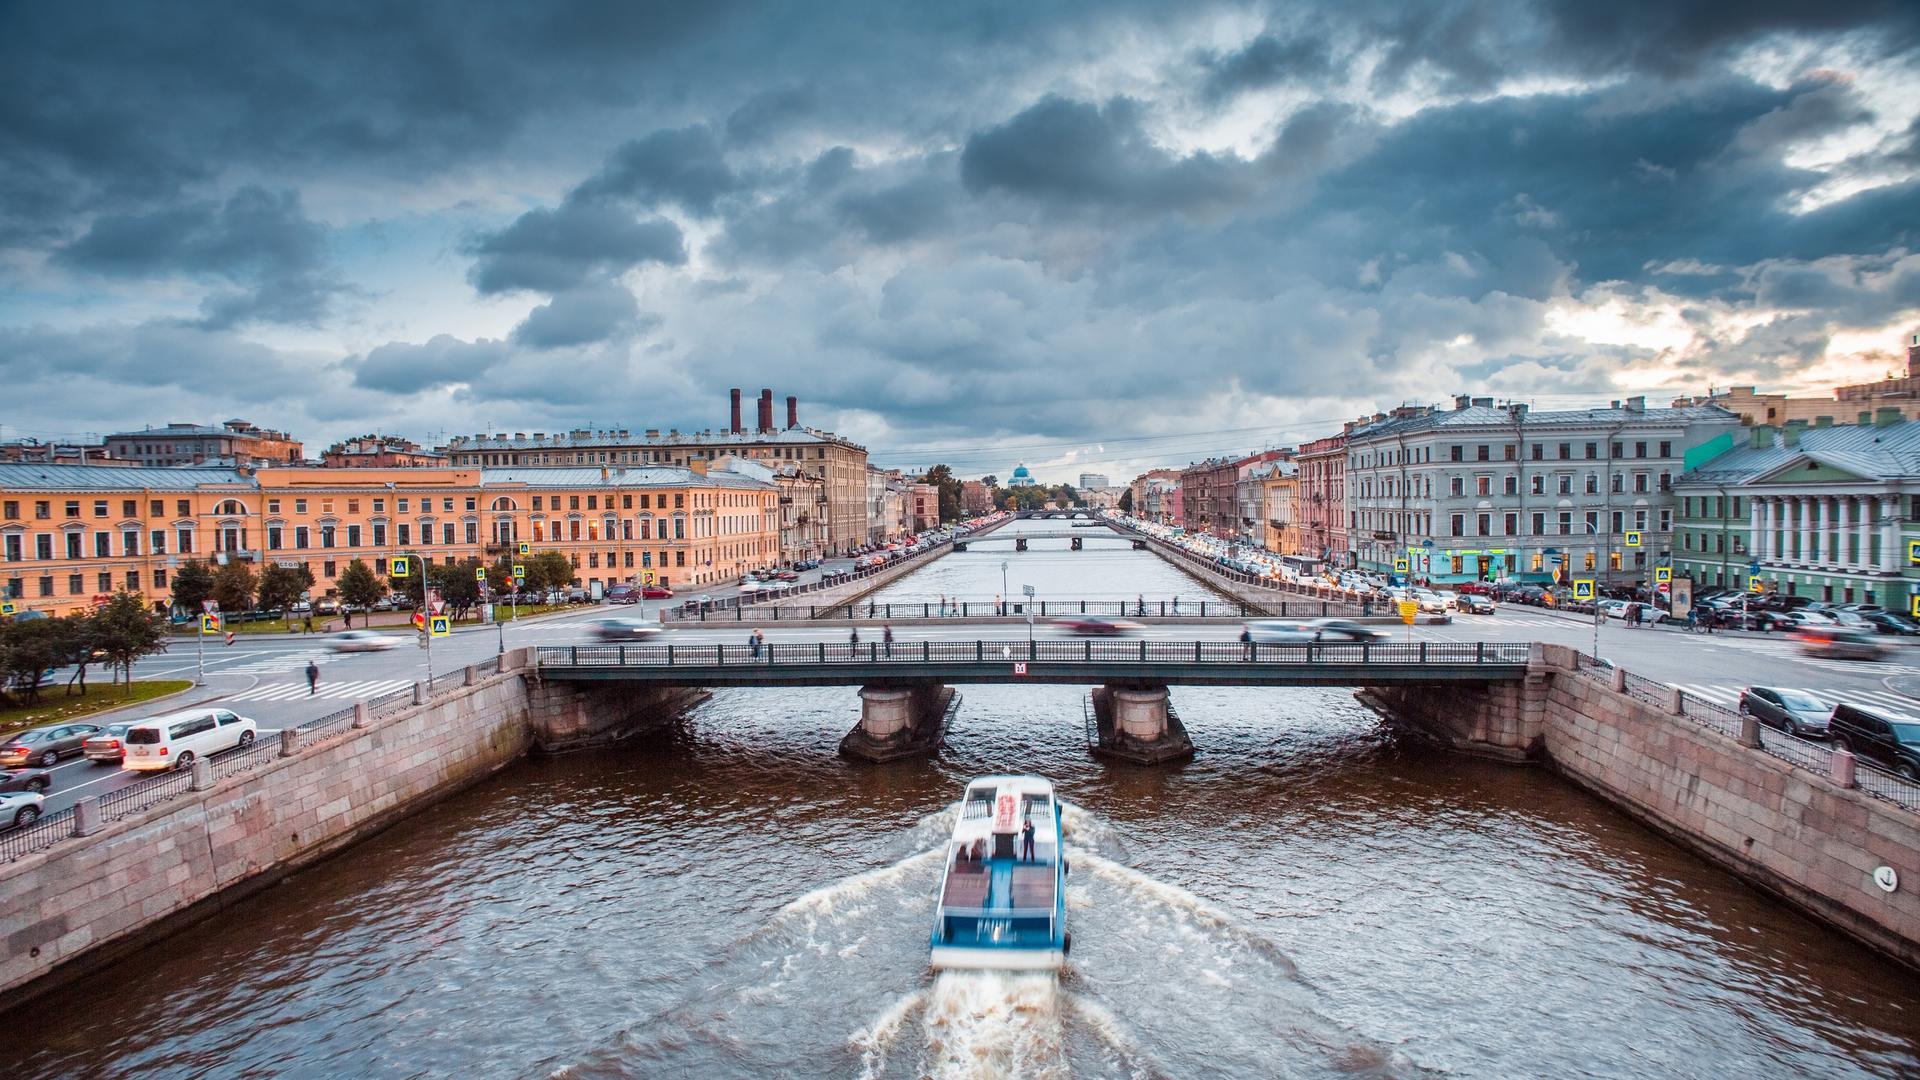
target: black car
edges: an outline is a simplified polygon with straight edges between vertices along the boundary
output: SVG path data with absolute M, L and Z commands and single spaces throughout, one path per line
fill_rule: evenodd
M 1763 723 L 1794 735 L 1825 737 L 1831 709 L 1811 696 L 1797 690 L 1750 687 L 1740 693 L 1739 712 L 1752 715 Z
M 1910 780 L 1920 781 L 1920 720 L 1885 717 L 1845 703 L 1835 706 L 1829 721 L 1829 734 L 1836 745 L 1848 749 L 1860 758 L 1891 770 Z
M 1907 616 L 1889 612 L 1882 611 L 1863 614 L 1863 618 L 1877 633 L 1895 635 L 1920 635 L 1920 623 Z
M 51 787 L 51 774 L 43 769 L 16 769 L 14 770 L 0 770 L 0 792 L 11 791 L 27 791 L 45 793 Z

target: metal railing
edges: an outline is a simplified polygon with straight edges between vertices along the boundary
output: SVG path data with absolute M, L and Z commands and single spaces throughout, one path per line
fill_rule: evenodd
M 1346 605 L 1325 601 L 1284 601 L 1262 604 L 1228 600 L 1179 601 L 1175 600 L 1131 601 L 1069 599 L 1026 601 L 958 600 L 943 604 L 937 601 L 882 602 L 874 601 L 822 605 L 719 608 L 686 612 L 668 621 L 681 622 L 809 621 L 816 620 L 938 621 L 955 618 L 1024 618 L 1030 609 L 1035 617 L 1100 616 L 1118 618 L 1166 618 L 1331 617 L 1344 614 Z M 1387 614 L 1387 604 L 1380 604 L 1382 614 Z
M 729 611 L 787 600 L 795 597 L 840 587 L 899 569 L 905 566 L 947 551 L 955 540 L 965 540 L 977 534 L 967 533 L 938 542 L 923 550 L 902 556 L 879 565 L 858 569 L 832 580 L 777 585 L 741 595 L 704 601 L 689 600 L 662 609 L 663 622 L 706 621 L 709 611 Z
M 172 770 L 99 797 L 99 803 L 102 822 L 111 822 L 143 812 L 152 807 L 179 797 L 192 791 L 193 776 L 191 770 Z
M 32 824 L 0 833 L 0 862 L 10 862 L 53 846 L 72 835 L 72 811 L 68 809 L 43 816 Z
M 1383 642 L 1379 643 L 1110 640 L 1045 640 L 1025 639 L 949 641 L 770 643 L 758 648 L 740 643 L 540 646 L 535 653 L 539 667 L 797 667 L 855 663 L 913 665 L 1017 661 L 1055 663 L 1091 663 L 1310 664 L 1333 663 L 1458 665 L 1469 664 L 1525 665 L 1531 645 L 1523 642 Z

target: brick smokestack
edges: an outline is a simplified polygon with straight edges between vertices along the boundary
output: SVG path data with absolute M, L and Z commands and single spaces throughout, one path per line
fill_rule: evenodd
M 787 429 L 794 429 L 798 427 L 797 410 L 797 396 L 789 395 L 786 399 L 786 410 L 787 416 L 786 425 Z
M 758 431 L 764 433 L 774 431 L 773 394 L 771 389 L 763 388 L 759 399 L 758 418 Z
M 742 389 L 734 388 L 730 390 L 731 406 L 731 425 L 729 429 L 730 433 L 739 434 L 742 428 Z
M 1908 373 L 1909 377 L 1920 376 L 1920 333 L 1911 334 L 1907 351 Z

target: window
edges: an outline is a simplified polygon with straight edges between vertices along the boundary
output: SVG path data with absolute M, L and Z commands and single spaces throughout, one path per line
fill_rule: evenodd
M 167 584 L 167 573 L 165 569 L 154 569 L 154 584 L 156 588 L 165 588 Z M 129 571 L 127 577 L 129 590 L 135 590 L 139 588 L 139 576 L 137 571 Z
M 1589 460 L 1594 460 L 1599 457 L 1598 448 L 1598 443 L 1594 442 L 1589 442 L 1585 444 L 1585 458 Z
M 176 515 L 180 517 L 190 517 L 192 513 L 190 501 L 186 499 L 179 499 L 176 505 Z
M 149 501 L 149 516 L 154 517 L 161 517 L 164 513 L 163 504 L 162 500 L 155 499 Z
M 1477 535 L 1486 536 L 1490 534 L 1490 525 L 1491 515 L 1482 513 L 1477 516 Z
M 308 502 L 304 499 L 295 499 L 295 514 L 306 514 L 308 511 Z
M 330 549 L 335 547 L 336 537 L 336 526 L 323 524 L 320 528 L 320 546 L 324 549 Z
M 71 595 L 78 596 L 85 592 L 82 574 L 72 573 L 67 576 L 67 592 Z
M 465 509 L 468 511 L 474 511 L 476 508 L 476 501 L 475 497 L 470 496 L 465 499 Z M 452 509 L 449 505 L 448 510 Z
M 469 521 L 465 523 L 465 543 L 470 545 L 478 543 L 478 527 L 477 522 Z
M 419 526 L 419 542 L 424 546 L 431 546 L 434 541 L 434 531 L 431 523 L 423 522 Z
M 588 495 L 586 501 L 586 505 L 587 509 L 596 509 L 598 508 L 596 495 Z
M 1598 534 L 1599 530 L 1599 511 L 1588 511 L 1585 515 L 1585 523 L 1586 529 L 1589 534 Z
M 359 547 L 361 538 L 361 527 L 358 525 L 349 525 L 346 530 L 347 536 L 346 543 L 348 547 Z
M 1609 553 L 1609 566 L 1612 571 L 1618 571 L 1622 569 L 1622 563 L 1623 557 L 1621 552 L 1616 551 Z
M 54 578 L 50 575 L 43 575 L 38 580 L 38 594 L 43 597 L 50 597 L 54 595 Z
M 67 500 L 64 504 L 64 516 L 67 518 L 77 518 L 81 517 L 80 504 L 78 500 Z
M 122 541 L 123 555 L 132 557 L 140 555 L 140 532 L 136 530 L 124 530 L 122 534 Z
M 1584 489 L 1586 494 L 1597 494 L 1599 491 L 1599 479 L 1597 474 L 1589 473 L 1585 475 L 1585 485 Z
M 64 547 L 65 559 L 74 560 L 81 558 L 82 534 L 78 532 L 64 533 Z
M 1642 532 L 1646 531 L 1648 520 L 1648 511 L 1643 508 L 1634 510 L 1634 530 Z
M 296 549 L 306 549 L 310 546 L 309 539 L 309 528 L 302 526 L 295 527 L 295 538 L 294 545 Z
M 278 499 L 269 499 L 267 502 L 267 512 L 270 514 L 277 514 L 281 512 L 281 501 Z
M 1568 495 L 1572 494 L 1572 476 L 1564 474 L 1558 477 L 1558 493 L 1564 495 Z
M 1672 528 L 1672 510 L 1669 508 L 1662 508 L 1659 512 L 1659 531 L 1664 532 L 1669 532 Z
M 1450 535 L 1457 537 L 1465 535 L 1465 517 L 1461 514 L 1453 514 L 1450 519 L 1451 530 Z
M 532 497 L 532 510 L 539 511 L 544 509 L 544 496 L 536 495 Z
M 385 512 L 385 499 L 381 498 L 372 499 L 372 512 L 377 513 L 381 513 Z
M 1663 470 L 1659 475 L 1659 489 L 1662 493 L 1671 491 L 1671 474 Z
M 1486 496 L 1490 494 L 1491 490 L 1491 478 L 1486 476 L 1481 476 L 1476 478 L 1476 493 L 1481 496 Z
M 633 496 L 630 494 L 622 494 L 622 509 L 633 509 Z
M 104 518 L 109 516 L 107 499 L 94 500 L 93 507 L 93 516 L 97 518 Z
M 167 533 L 162 530 L 153 530 L 149 535 L 151 552 L 156 555 L 166 555 L 166 541 Z
M 1545 494 L 1545 477 L 1536 473 L 1531 479 L 1531 493 L 1535 495 L 1541 495 Z
M 323 576 L 327 578 L 333 578 L 337 576 L 336 571 L 336 562 L 333 560 L 325 560 L 322 565 L 323 567 Z
M 1590 550 L 1585 553 L 1583 561 L 1584 570 L 1592 571 L 1596 568 L 1597 560 L 1595 552 Z
M 1532 525 L 1532 533 L 1537 536 L 1541 535 L 1545 535 L 1545 514 L 1541 512 L 1535 512 L 1532 515 L 1531 527 Z
M 680 509 L 684 508 L 685 502 L 685 495 L 682 493 L 676 493 L 674 496 L 674 509 Z
M 1460 476 L 1454 476 L 1450 478 L 1450 494 L 1454 496 L 1464 496 L 1464 478 Z
M 95 558 L 110 558 L 111 533 L 101 531 L 94 534 Z
M 347 512 L 354 514 L 359 513 L 359 499 L 347 499 Z
M 454 501 L 450 496 L 442 499 L 442 506 L 443 512 L 451 513 L 454 509 Z
M 396 526 L 397 534 L 397 544 L 402 547 L 407 547 L 410 543 L 410 526 L 405 523 L 401 523 Z
M 1624 512 L 1616 510 L 1611 513 L 1610 524 L 1611 531 L 1617 533 L 1624 531 Z
M 1609 454 L 1610 458 L 1616 459 L 1625 457 L 1622 443 L 1618 442 L 1611 442 L 1609 446 Z
M 18 534 L 7 534 L 4 538 L 4 556 L 6 561 L 13 562 L 21 561 L 23 557 L 22 537 Z
M 35 515 L 36 519 L 49 519 L 51 515 L 50 512 L 50 502 L 42 500 L 35 503 Z
M 96 580 L 97 584 L 96 592 L 104 594 L 113 592 L 111 572 L 103 572 L 97 574 Z
M 371 526 L 372 538 L 372 545 L 377 548 L 382 548 L 386 546 L 386 525 L 383 523 L 375 523 Z
M 282 528 L 278 526 L 268 526 L 267 531 L 267 550 L 282 550 Z
M 410 510 L 410 500 L 407 498 L 400 498 L 396 500 L 396 511 L 399 513 L 408 513 Z
M 1634 456 L 1637 458 L 1645 458 L 1647 455 L 1647 443 L 1643 441 L 1639 441 L 1634 444 L 1635 448 Z
M 176 530 L 176 550 L 182 554 L 190 554 L 194 552 L 193 539 L 193 532 L 191 528 L 181 528 Z
M 1673 456 L 1672 451 L 1672 443 L 1669 441 L 1661 441 L 1659 444 L 1659 456 L 1662 458 L 1668 458 Z
M 569 496 L 569 509 L 577 510 L 580 509 L 580 497 L 576 495 L 572 496 Z
M 1637 493 L 1646 493 L 1649 489 L 1649 475 L 1645 473 L 1634 473 L 1634 486 L 1633 490 Z
M 455 542 L 455 525 L 451 522 L 446 522 L 442 524 L 442 536 L 444 545 L 453 545 Z M 447 557 L 451 560 L 451 555 Z

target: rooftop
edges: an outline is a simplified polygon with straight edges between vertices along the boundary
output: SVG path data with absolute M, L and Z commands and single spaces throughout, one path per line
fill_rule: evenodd
M 0 491 L 191 491 L 204 485 L 235 485 L 259 487 L 259 479 L 250 469 L 190 467 L 129 469 L 120 467 L 18 463 L 0 463 Z M 496 486 L 607 488 L 711 486 L 752 490 L 772 490 L 772 485 L 735 473 L 714 469 L 703 476 L 691 469 L 669 466 L 610 468 L 592 467 L 568 468 L 491 468 L 478 470 L 483 488 Z M 306 476 L 337 474 L 342 485 L 359 486 L 369 484 L 367 470 L 288 467 L 275 468 L 276 472 L 298 471 Z M 446 470 L 416 469 L 401 471 L 426 477 Z
M 1715 404 L 1650 409 L 1629 403 L 1605 407 L 1537 412 L 1519 405 L 1519 421 L 1523 430 L 1625 426 L 1681 426 L 1705 422 L 1737 422 L 1737 415 Z M 1474 399 L 1472 404 L 1448 410 L 1422 410 L 1414 415 L 1388 416 L 1354 428 L 1348 442 L 1448 429 L 1513 429 L 1516 412 L 1507 406 L 1494 406 L 1489 399 Z
M 1906 422 L 1882 426 L 1836 426 L 1799 428 L 1796 446 L 1788 446 L 1784 433 L 1762 428 L 1753 431 L 1772 435 L 1767 446 L 1742 445 L 1682 475 L 1677 484 L 1719 486 L 1757 483 L 1787 467 L 1809 461 L 1850 476 L 1871 480 L 1889 480 L 1920 477 L 1920 422 Z
M 708 430 L 689 432 L 648 430 L 637 434 L 625 429 L 579 430 L 563 433 L 512 433 L 457 435 L 450 437 L 446 449 L 449 453 L 508 450 L 578 449 L 620 447 L 665 447 L 684 446 L 715 447 L 764 445 L 770 443 L 793 444 L 832 444 L 855 447 L 850 440 L 832 433 L 802 427 L 766 432 L 734 432 Z

